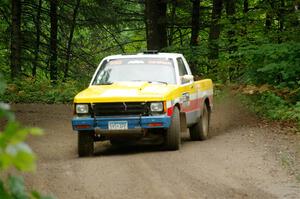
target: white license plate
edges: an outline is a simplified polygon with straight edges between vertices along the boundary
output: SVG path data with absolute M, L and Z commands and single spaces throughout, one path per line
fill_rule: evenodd
M 108 129 L 111 130 L 124 130 L 128 129 L 128 125 L 127 121 L 109 121 L 108 124 Z

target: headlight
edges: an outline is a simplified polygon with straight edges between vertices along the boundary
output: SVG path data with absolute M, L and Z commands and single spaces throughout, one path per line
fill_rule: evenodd
M 77 104 L 76 107 L 76 113 L 79 114 L 85 114 L 89 112 L 89 108 L 87 104 Z
M 163 110 L 163 103 L 161 102 L 153 102 L 152 104 L 151 102 L 150 109 L 152 112 L 162 112 Z

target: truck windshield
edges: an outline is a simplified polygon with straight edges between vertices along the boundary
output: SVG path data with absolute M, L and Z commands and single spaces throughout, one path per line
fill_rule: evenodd
M 130 81 L 146 81 L 152 83 L 160 83 L 175 84 L 176 80 L 175 79 L 175 74 L 173 62 L 171 59 L 161 58 L 123 58 L 121 59 L 113 59 L 108 61 L 104 61 L 99 70 L 93 82 L 93 85 L 104 85 L 111 84 L 115 82 Z

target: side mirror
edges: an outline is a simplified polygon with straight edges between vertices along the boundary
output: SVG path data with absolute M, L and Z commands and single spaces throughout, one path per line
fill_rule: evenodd
M 183 75 L 185 76 L 181 76 L 181 83 L 184 84 L 189 82 L 194 81 L 194 76 L 192 75 Z

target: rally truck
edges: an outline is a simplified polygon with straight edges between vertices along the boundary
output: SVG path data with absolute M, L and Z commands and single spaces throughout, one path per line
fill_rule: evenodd
M 129 55 L 117 55 L 109 56 L 103 59 L 96 70 L 92 78 L 88 88 L 76 95 L 74 99 L 74 116 L 72 120 L 73 130 L 78 131 L 78 156 L 88 156 L 94 154 L 94 142 L 109 140 L 112 145 L 116 145 L 125 144 L 133 141 L 138 142 L 159 141 L 162 146 L 168 150 L 179 150 L 181 143 L 181 133 L 189 131 L 191 140 L 206 140 L 209 136 L 210 117 L 213 106 L 213 85 L 211 79 L 204 79 L 195 81 L 188 64 L 186 60 L 182 54 L 174 53 L 166 53 L 147 52 Z

